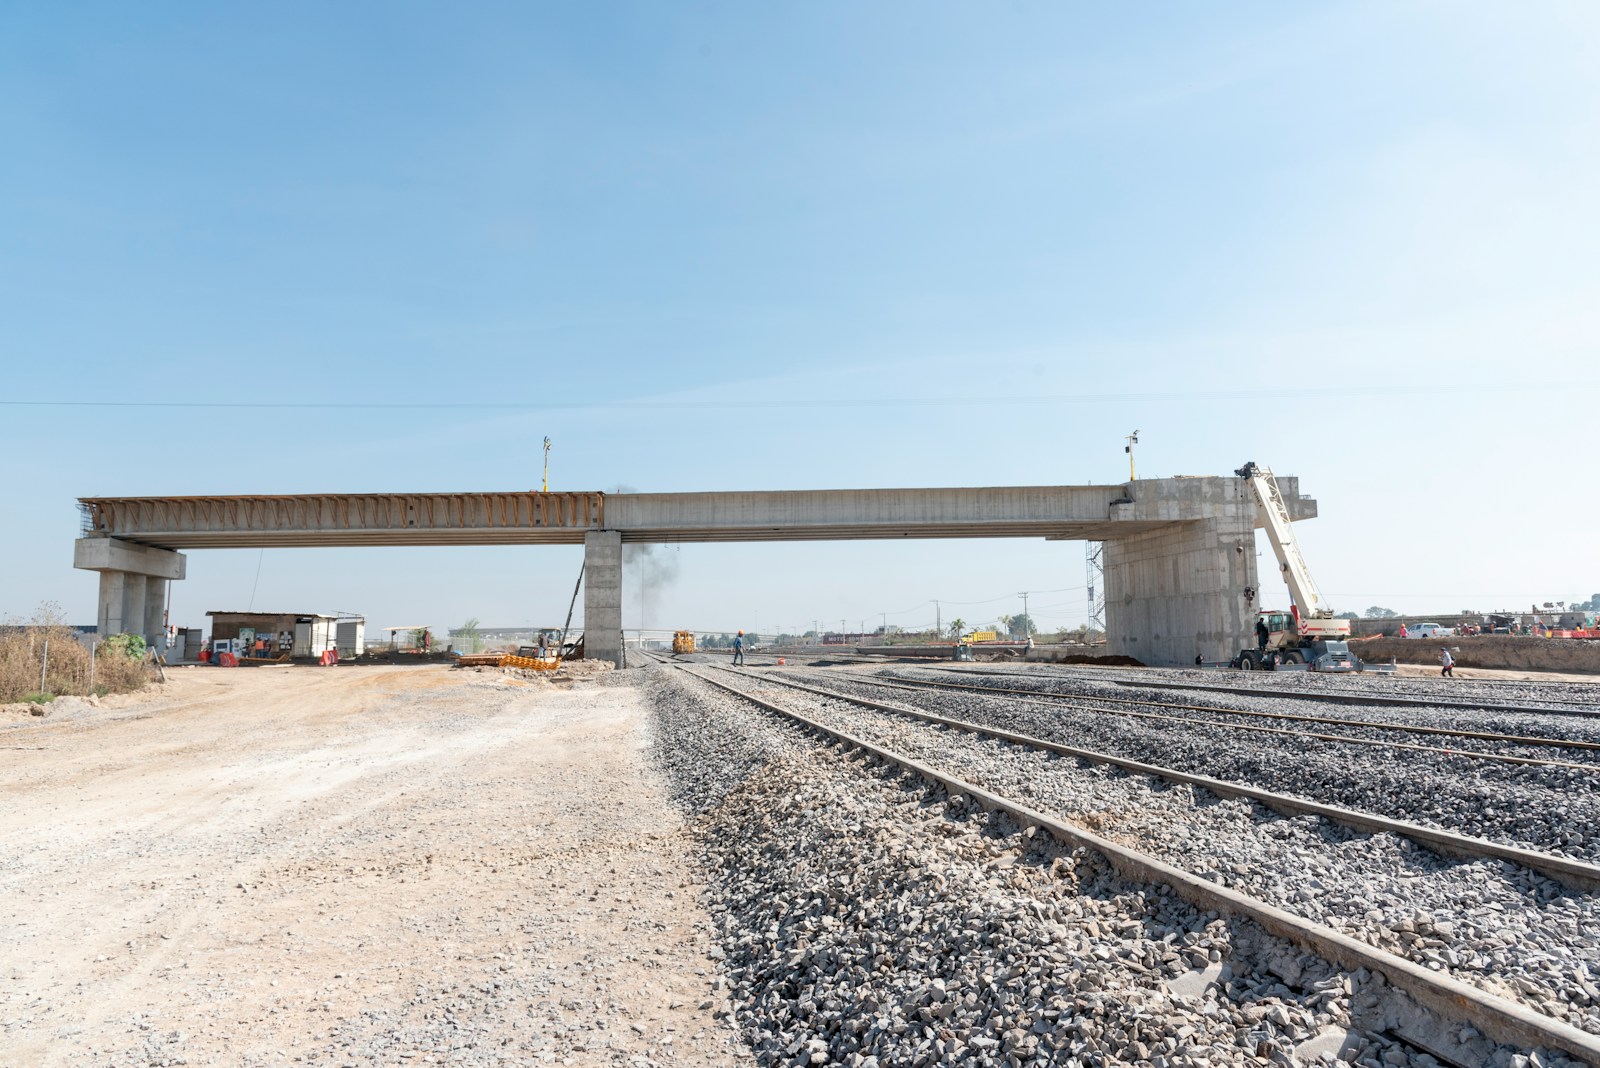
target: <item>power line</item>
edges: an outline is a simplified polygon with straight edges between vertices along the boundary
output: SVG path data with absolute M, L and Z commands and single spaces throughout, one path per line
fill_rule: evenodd
M 918 611 L 926 605 L 933 603 L 931 599 L 917 603 L 918 604 L 904 610 L 883 612 L 881 611 L 877 614 L 884 615 L 902 615 L 907 614 L 913 611 Z
M 1600 381 L 1579 380 L 1562 382 L 1432 383 L 1409 386 L 1359 386 L 1234 390 L 1129 392 L 1061 395 L 1015 395 L 943 397 L 890 396 L 859 398 L 698 400 L 624 400 L 489 402 L 470 401 L 382 402 L 169 401 L 112 401 L 37 399 L 0 399 L 0 407 L 34 407 L 298 410 L 441 410 L 518 411 L 574 410 L 793 409 L 828 408 L 1018 406 L 1163 400 L 1228 400 L 1273 398 L 1380 397 L 1495 392 L 1546 393 L 1598 388 Z

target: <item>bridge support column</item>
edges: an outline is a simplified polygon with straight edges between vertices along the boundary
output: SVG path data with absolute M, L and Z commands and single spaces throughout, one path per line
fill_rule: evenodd
M 1106 596 L 1107 653 L 1131 656 L 1151 666 L 1192 665 L 1196 654 L 1208 661 L 1227 660 L 1252 641 L 1258 594 L 1253 503 L 1242 501 L 1186 502 L 1214 513 L 1212 518 L 1175 522 L 1105 541 L 1104 563 Z
M 179 553 L 109 538 L 83 538 L 75 542 L 74 567 L 100 572 L 97 622 L 100 638 L 119 633 L 140 634 L 152 647 L 164 637 L 164 609 L 169 581 L 184 578 L 187 559 Z
M 614 530 L 602 530 L 585 533 L 584 603 L 584 631 L 585 657 L 592 659 L 606 660 L 620 667 L 623 661 L 622 636 L 622 555 L 621 532 Z

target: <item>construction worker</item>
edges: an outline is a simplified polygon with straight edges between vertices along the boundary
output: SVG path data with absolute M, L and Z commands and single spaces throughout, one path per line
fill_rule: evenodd
M 1441 647 L 1439 659 L 1442 666 L 1441 677 L 1453 677 L 1453 667 L 1454 663 L 1452 655 L 1447 647 Z
M 1270 636 L 1270 632 L 1264 620 L 1258 617 L 1255 626 L 1255 630 L 1258 643 L 1258 651 L 1264 653 L 1266 649 Z
M 744 664 L 744 643 L 743 632 L 741 628 L 737 634 L 733 644 L 733 664 L 737 666 Z

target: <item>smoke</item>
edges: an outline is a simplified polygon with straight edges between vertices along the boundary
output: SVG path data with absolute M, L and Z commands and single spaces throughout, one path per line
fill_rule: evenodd
M 658 610 L 660 597 L 676 580 L 680 567 L 679 546 L 629 542 L 622 545 L 625 589 L 625 601 L 636 598 L 639 609 L 639 627 L 648 628 L 659 623 Z M 621 494 L 636 492 L 634 488 L 619 484 L 613 492 Z M 666 629 L 676 629 L 676 623 Z
M 677 548 L 648 543 L 624 543 L 623 550 L 625 581 L 637 589 L 641 627 L 649 628 L 659 622 L 658 615 L 659 598 L 677 578 L 680 562 Z

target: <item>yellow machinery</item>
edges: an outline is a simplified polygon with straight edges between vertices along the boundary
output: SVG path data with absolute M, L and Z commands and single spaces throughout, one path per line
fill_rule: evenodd
M 691 654 L 695 652 L 695 639 L 692 631 L 680 630 L 675 633 L 673 640 L 673 654 Z

